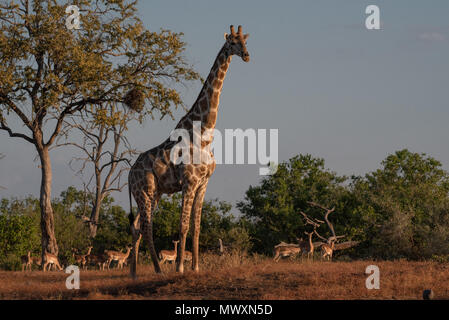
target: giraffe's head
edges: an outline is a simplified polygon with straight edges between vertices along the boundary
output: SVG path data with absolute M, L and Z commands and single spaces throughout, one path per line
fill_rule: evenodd
M 250 58 L 246 46 L 246 42 L 250 34 L 242 34 L 242 27 L 238 25 L 238 29 L 237 34 L 231 24 L 230 28 L 231 34 L 225 33 L 224 36 L 225 40 L 231 55 L 236 55 L 241 57 L 244 62 L 249 62 Z

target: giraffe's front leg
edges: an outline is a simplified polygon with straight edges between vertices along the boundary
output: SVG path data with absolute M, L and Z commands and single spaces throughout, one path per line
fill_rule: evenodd
M 186 239 L 189 228 L 191 211 L 195 195 L 197 188 L 197 184 L 189 183 L 183 189 L 183 193 L 182 208 L 180 226 L 180 239 L 176 263 L 176 271 L 182 273 L 184 272 L 184 264 L 185 249 Z
M 193 228 L 192 251 L 192 268 L 195 272 L 199 272 L 199 240 L 201 220 L 202 209 L 204 198 L 206 192 L 208 181 L 204 182 L 197 190 L 194 202 L 193 209 L 193 221 L 194 219 Z

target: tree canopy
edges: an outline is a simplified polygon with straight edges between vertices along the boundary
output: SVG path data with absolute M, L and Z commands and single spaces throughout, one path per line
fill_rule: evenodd
M 124 101 L 127 92 L 139 89 L 147 103 L 140 113 L 141 119 L 157 110 L 163 116 L 171 113 L 171 109 L 182 104 L 180 93 L 168 84 L 199 79 L 198 75 L 185 60 L 182 54 L 185 48 L 181 33 L 176 33 L 169 30 L 152 31 L 146 30 L 137 15 L 136 1 L 78 0 L 69 4 L 79 6 L 81 25 L 79 30 L 66 28 L 68 16 L 66 9 L 68 4 L 53 0 L 0 1 L 0 129 L 6 132 L 10 137 L 19 138 L 34 145 L 39 156 L 42 178 L 40 197 L 42 236 L 42 252 L 59 253 L 54 231 L 53 210 L 51 204 L 52 171 L 49 150 L 61 132 L 65 120 L 88 107 L 101 123 L 108 122 L 111 118 L 97 111 L 106 103 L 116 104 Z
M 335 207 L 335 212 L 330 217 L 338 234 L 344 234 L 348 240 L 355 240 L 361 243 L 350 251 L 351 255 L 358 257 L 390 259 L 406 258 L 411 259 L 428 259 L 434 257 L 449 257 L 449 201 L 448 174 L 437 160 L 424 154 L 414 153 L 404 149 L 388 156 L 381 164 L 381 168 L 362 176 L 342 177 L 324 167 L 324 160 L 307 155 L 296 156 L 280 165 L 276 174 L 263 179 L 259 186 L 249 188 L 243 201 L 239 202 L 238 206 L 244 217 L 249 220 L 249 228 L 255 251 L 270 253 L 273 246 L 281 241 L 294 241 L 298 237 L 303 237 L 306 228 L 299 213 L 300 209 L 313 218 L 322 218 L 323 214 L 307 204 L 308 200 L 330 207 Z M 322 231 L 327 232 L 326 225 L 321 225 Z

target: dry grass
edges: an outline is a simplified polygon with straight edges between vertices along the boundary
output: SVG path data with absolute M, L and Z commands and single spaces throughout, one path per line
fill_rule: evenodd
M 409 262 L 405 261 L 387 262 L 358 261 L 352 262 L 320 262 L 282 261 L 276 264 L 270 259 L 257 256 L 249 257 L 235 254 L 226 256 L 202 255 L 202 271 L 198 274 L 189 271 L 182 275 L 174 273 L 175 266 L 168 264 L 163 267 L 164 273 L 160 275 L 154 273 L 152 266 L 139 266 L 138 272 L 139 276 L 137 281 L 130 280 L 127 270 L 95 271 L 81 271 L 81 290 L 66 290 L 65 280 L 68 275 L 62 272 L 12 272 L 0 271 L 0 299 L 7 299 L 421 299 L 423 290 L 429 288 L 434 290 L 436 299 L 449 299 L 449 264 L 430 262 Z M 380 267 L 380 290 L 367 290 L 365 286 L 366 275 L 365 270 L 370 263 Z

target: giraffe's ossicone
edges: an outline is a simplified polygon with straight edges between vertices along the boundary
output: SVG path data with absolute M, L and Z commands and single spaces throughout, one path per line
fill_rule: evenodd
M 184 267 L 185 247 L 191 212 L 193 216 L 192 269 L 199 272 L 199 262 L 198 255 L 201 212 L 208 181 L 215 169 L 215 160 L 210 150 L 211 140 L 201 143 L 202 151 L 210 153 L 210 157 L 207 162 L 174 164 L 170 158 L 170 153 L 176 142 L 168 138 L 162 144 L 139 155 L 129 172 L 129 181 L 130 203 L 132 194 L 137 204 L 139 213 L 134 221 L 131 209 L 130 219 L 133 236 L 133 244 L 131 268 L 131 275 L 135 278 L 139 245 L 142 234 L 148 243 L 151 257 L 156 272 L 161 272 L 153 241 L 152 215 L 162 194 L 171 194 L 182 190 L 182 209 L 180 225 L 178 252 L 176 263 L 176 271 L 183 273 Z M 244 62 L 249 62 L 249 56 L 246 45 L 249 34 L 243 35 L 241 25 L 235 33 L 234 26 L 230 26 L 231 34 L 225 33 L 225 43 L 219 52 L 199 95 L 192 107 L 174 128 L 188 130 L 190 137 L 190 151 L 193 155 L 193 121 L 201 121 L 201 135 L 204 131 L 214 129 L 217 117 L 220 96 L 224 80 L 233 55 L 240 56 Z

